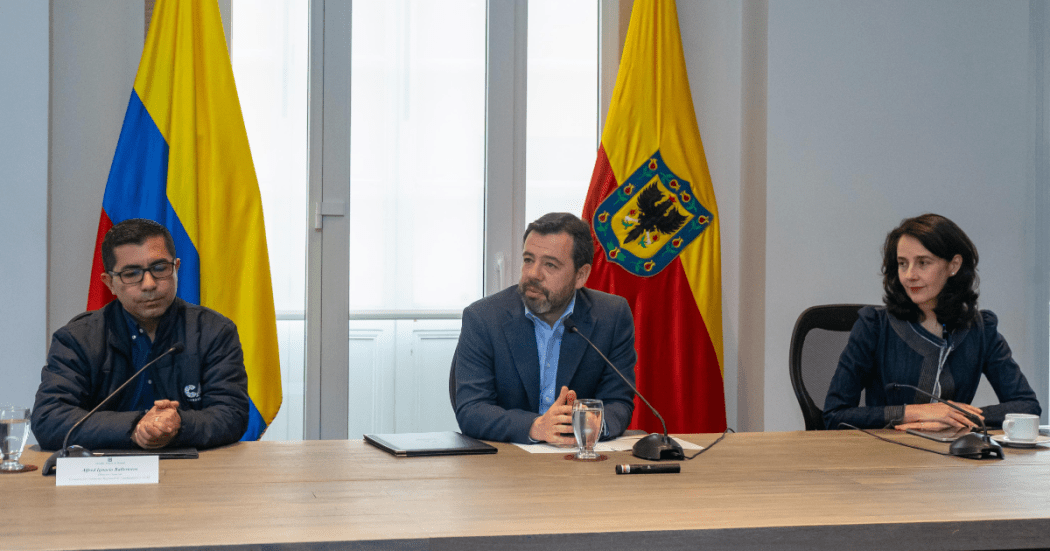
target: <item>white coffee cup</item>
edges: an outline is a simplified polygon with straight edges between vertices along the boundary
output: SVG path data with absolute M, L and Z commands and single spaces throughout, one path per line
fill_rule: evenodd
M 1002 428 L 1008 440 L 1019 442 L 1034 442 L 1037 438 L 1039 427 L 1039 417 L 1035 415 L 1014 413 L 1006 415 Z

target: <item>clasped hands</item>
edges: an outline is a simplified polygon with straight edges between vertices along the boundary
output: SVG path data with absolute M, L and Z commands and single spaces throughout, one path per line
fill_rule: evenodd
M 534 420 L 529 432 L 530 438 L 536 441 L 545 442 L 557 445 L 576 445 L 571 424 L 572 418 L 572 406 L 576 399 L 576 392 L 562 385 L 559 395 L 546 412 Z
M 155 449 L 167 446 L 177 434 L 181 426 L 181 418 L 178 412 L 179 402 L 168 400 L 156 400 L 154 406 L 139 421 L 132 434 L 132 440 L 139 446 L 145 449 Z
M 936 431 L 951 428 L 977 428 L 979 424 L 963 413 L 943 403 L 931 403 L 929 404 L 920 404 L 906 405 L 903 423 L 896 426 L 896 430 L 904 430 L 913 429 L 927 431 Z M 984 418 L 981 409 L 969 404 L 954 402 L 949 402 L 984 422 Z

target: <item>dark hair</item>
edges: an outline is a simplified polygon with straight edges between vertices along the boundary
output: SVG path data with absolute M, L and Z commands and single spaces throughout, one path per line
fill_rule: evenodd
M 105 235 L 101 248 L 102 259 L 104 270 L 108 272 L 114 269 L 116 261 L 114 249 L 119 246 L 131 244 L 142 245 L 150 237 L 160 236 L 164 238 L 167 250 L 174 260 L 176 256 L 176 251 L 172 236 L 164 226 L 152 220 L 140 218 L 136 218 L 123 221 L 113 226 Z
M 579 270 L 582 266 L 592 263 L 594 252 L 594 246 L 589 225 L 578 217 L 570 213 L 547 213 L 527 226 L 523 239 L 523 244 L 530 233 L 534 231 L 541 235 L 547 235 L 559 233 L 568 233 L 573 239 L 572 257 L 575 270 Z
M 939 258 L 950 262 L 958 254 L 962 259 L 962 264 L 954 276 L 949 277 L 938 297 L 934 312 L 938 320 L 950 330 L 967 326 L 976 319 L 979 279 L 977 273 L 978 253 L 970 239 L 953 221 L 936 214 L 926 214 L 903 220 L 900 225 L 888 234 L 883 248 L 884 256 L 882 271 L 883 275 L 884 301 L 889 312 L 899 319 L 915 322 L 921 319 L 921 310 L 908 296 L 899 279 L 897 249 L 900 238 L 905 235 L 915 238 L 928 250 Z

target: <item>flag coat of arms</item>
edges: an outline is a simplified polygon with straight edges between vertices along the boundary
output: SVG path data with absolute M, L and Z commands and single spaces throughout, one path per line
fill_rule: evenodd
M 631 305 L 635 323 L 637 353 L 636 380 L 639 391 L 660 411 L 672 433 L 722 432 L 726 427 L 722 331 L 719 224 L 717 206 L 692 102 L 674 0 L 635 0 L 617 79 L 582 216 L 591 223 L 597 247 L 588 287 L 624 296 Z M 652 431 L 663 430 L 659 422 L 637 399 L 631 427 Z
M 187 301 L 214 309 L 236 323 L 243 350 L 251 403 L 249 425 L 244 440 L 257 440 L 279 411 L 282 395 L 275 315 L 261 199 L 216 0 L 157 0 L 105 190 L 97 235 L 87 309 L 99 309 L 114 298 L 98 277 L 102 273 L 101 244 L 106 232 L 115 224 L 131 218 L 148 218 L 163 224 L 171 231 L 181 263 L 177 296 Z

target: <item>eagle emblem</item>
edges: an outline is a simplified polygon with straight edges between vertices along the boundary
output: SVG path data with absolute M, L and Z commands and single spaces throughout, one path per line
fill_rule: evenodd
M 676 197 L 672 195 L 665 195 L 658 186 L 658 182 L 654 181 L 644 187 L 638 196 L 637 204 L 638 208 L 633 210 L 624 217 L 624 226 L 630 230 L 624 239 L 624 243 L 644 239 L 643 247 L 651 243 L 661 235 L 672 235 L 680 229 L 689 218 L 675 208 Z
M 639 276 L 652 276 L 663 270 L 678 254 L 710 225 L 713 215 L 697 201 L 689 183 L 670 171 L 658 150 L 649 158 L 620 186 L 599 205 L 592 221 L 592 226 L 608 260 Z

